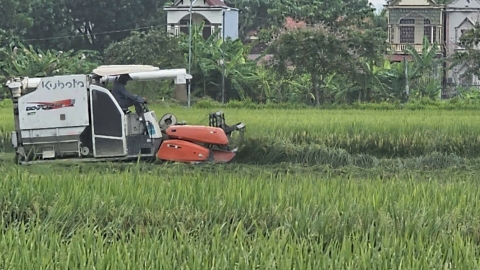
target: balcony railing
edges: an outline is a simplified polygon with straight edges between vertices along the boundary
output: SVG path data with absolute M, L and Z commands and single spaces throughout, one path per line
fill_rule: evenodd
M 421 44 L 391 44 L 391 46 L 390 50 L 395 54 L 404 54 L 404 51 L 409 47 L 407 46 L 412 45 L 418 53 L 422 53 L 423 45 Z M 439 45 L 437 45 L 437 49 L 438 53 L 441 53 L 441 46 Z M 434 45 L 429 45 L 432 46 Z

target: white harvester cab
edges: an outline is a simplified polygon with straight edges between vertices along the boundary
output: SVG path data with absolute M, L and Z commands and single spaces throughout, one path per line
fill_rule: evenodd
M 176 119 L 172 114 L 166 114 L 159 122 L 154 112 L 145 107 L 144 117 L 146 126 L 141 122 L 136 113 L 129 113 L 121 108 L 111 93 L 105 86 L 109 81 L 114 81 L 120 74 L 129 74 L 133 81 L 140 81 L 164 79 L 174 80 L 176 87 L 184 88 L 192 77 L 183 69 L 161 70 L 157 67 L 141 65 L 113 65 L 99 67 L 90 74 L 66 75 L 36 78 L 15 78 L 6 83 L 10 90 L 14 106 L 15 131 L 12 132 L 12 143 L 16 151 L 16 160 L 21 163 L 37 160 L 59 159 L 68 158 L 125 160 L 140 158 L 158 158 L 166 160 L 189 162 L 218 161 L 230 161 L 225 158 L 212 160 L 214 155 L 212 151 L 221 151 L 222 157 L 227 153 L 236 153 L 221 141 L 214 150 L 211 145 L 207 146 L 195 138 L 190 138 L 188 134 L 202 132 L 208 135 L 222 133 L 228 137 L 233 130 L 243 130 L 244 125 L 240 123 L 231 128 L 224 123 L 223 113 L 219 112 L 210 115 L 210 126 L 177 126 Z M 175 127 L 174 132 L 168 128 Z M 175 135 L 181 133 L 181 137 Z

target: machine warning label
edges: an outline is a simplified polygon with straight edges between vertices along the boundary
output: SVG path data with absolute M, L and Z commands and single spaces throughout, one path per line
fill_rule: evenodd
M 63 100 L 51 102 L 28 102 L 28 104 L 37 104 L 35 105 L 27 106 L 25 111 L 32 111 L 47 110 L 51 110 L 63 108 L 68 107 L 74 107 L 75 101 L 75 99 L 65 99 L 67 100 Z

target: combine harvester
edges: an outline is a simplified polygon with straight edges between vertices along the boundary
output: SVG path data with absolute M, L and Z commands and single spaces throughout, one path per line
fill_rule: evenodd
M 161 70 L 157 67 L 138 65 L 113 65 L 111 66 L 100 66 L 89 75 L 69 75 L 35 78 L 15 78 L 7 82 L 7 86 L 10 90 L 14 108 L 15 131 L 12 132 L 12 143 L 16 153 L 16 162 L 20 164 L 53 160 L 101 161 L 144 160 L 156 160 L 189 163 L 224 163 L 233 160 L 238 149 L 232 146 L 232 132 L 239 132 L 241 141 L 245 127 L 243 123 L 230 126 L 226 125 L 223 113 L 219 111 L 209 115 L 209 126 L 200 126 L 178 123 L 175 116 L 168 113 L 158 120 L 154 111 L 150 111 L 144 104 L 144 122 L 141 122 L 137 114 L 121 108 L 107 87 L 108 82 L 114 80 L 121 74 L 129 74 L 134 81 L 173 79 L 176 86 L 184 86 L 191 77 L 184 69 Z

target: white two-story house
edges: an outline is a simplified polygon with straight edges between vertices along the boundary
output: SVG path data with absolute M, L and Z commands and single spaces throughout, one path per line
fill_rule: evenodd
M 212 35 L 215 31 L 220 30 L 219 33 L 220 37 L 227 38 L 238 39 L 239 19 L 239 10 L 235 8 L 229 7 L 221 0 L 176 0 L 172 5 L 164 8 L 167 13 L 167 31 L 176 36 L 182 33 L 189 34 L 190 12 L 190 6 L 192 3 L 192 25 L 199 25 L 204 22 L 203 37 L 206 39 Z
M 446 32 L 445 45 L 447 58 L 452 57 L 457 52 L 461 52 L 463 49 L 459 42 L 460 38 L 465 31 L 473 28 L 480 18 L 480 0 L 452 0 L 445 6 L 445 18 Z M 447 84 L 453 86 L 463 86 L 467 87 L 480 84 L 479 80 L 475 76 L 463 79 L 461 75 L 465 73 L 467 66 L 464 64 L 447 69 Z M 450 66 L 451 62 L 447 64 Z
M 437 43 L 437 57 L 441 57 L 443 53 L 444 34 L 443 7 L 432 0 L 389 0 L 385 6 L 388 16 L 388 41 L 390 45 L 389 51 L 390 51 L 389 57 L 392 62 L 396 62 L 401 61 L 405 58 L 410 58 L 404 50 L 410 45 L 412 46 L 421 54 L 423 41 L 425 37 L 429 40 L 430 44 Z

